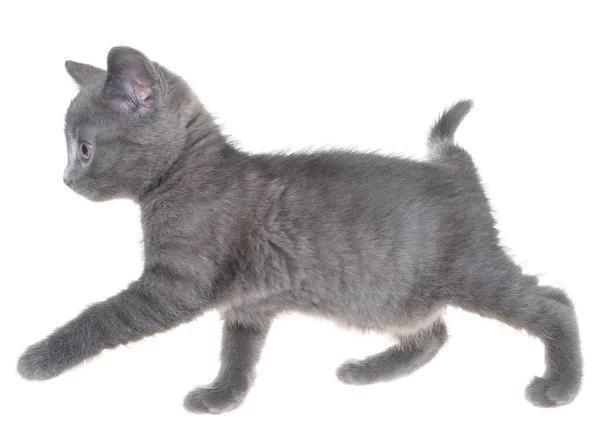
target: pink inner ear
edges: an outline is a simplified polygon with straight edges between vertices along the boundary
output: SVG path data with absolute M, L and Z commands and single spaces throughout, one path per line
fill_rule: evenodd
M 144 85 L 135 80 L 133 80 L 132 84 L 132 88 L 136 97 L 141 105 L 145 107 L 151 107 L 153 102 L 152 93 L 152 87 Z

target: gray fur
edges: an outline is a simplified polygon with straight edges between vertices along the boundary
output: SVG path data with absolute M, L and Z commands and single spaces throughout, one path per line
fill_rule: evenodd
M 145 266 L 141 277 L 116 296 L 87 308 L 79 316 L 24 352 L 18 363 L 18 371 L 25 379 L 48 380 L 103 351 L 177 326 L 216 308 L 225 317 L 221 370 L 212 385 L 192 391 L 184 402 L 189 411 L 218 413 L 240 406 L 253 381 L 255 368 L 271 322 L 279 313 L 293 311 L 325 317 L 345 326 L 382 332 L 397 338 L 397 345 L 362 361 L 349 361 L 338 368 L 338 378 L 349 384 L 367 384 L 407 375 L 429 361 L 443 345 L 447 335 L 441 312 L 450 305 L 500 320 L 539 338 L 546 346 L 546 370 L 542 378 L 535 378 L 526 390 L 528 400 L 539 406 L 556 406 L 572 402 L 580 387 L 582 367 L 577 323 L 572 303 L 561 289 L 538 286 L 536 277 L 525 275 L 501 248 L 490 208 L 469 153 L 454 144 L 453 133 L 472 105 L 464 100 L 445 112 L 430 131 L 430 159 L 420 162 L 397 157 L 347 151 L 259 155 L 247 154 L 230 144 L 183 80 L 134 49 L 117 46 L 109 52 L 107 71 L 67 61 L 66 67 L 81 89 L 67 111 L 65 131 L 69 161 L 63 178 L 74 191 L 92 200 L 128 197 L 140 204 L 143 227 Z M 91 144 L 91 157 L 85 162 L 78 153 L 82 139 Z

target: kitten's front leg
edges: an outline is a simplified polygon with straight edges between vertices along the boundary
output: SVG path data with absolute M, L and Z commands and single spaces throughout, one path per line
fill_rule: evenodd
M 75 318 L 43 340 L 29 347 L 19 359 L 17 369 L 21 376 L 30 380 L 48 380 L 109 348 L 139 340 L 147 336 L 164 331 L 186 321 L 190 320 L 207 309 L 208 302 L 192 284 L 164 273 L 154 271 L 143 275 L 125 290 L 105 301 L 92 305 Z
M 250 323 L 226 318 L 223 328 L 221 359 L 221 368 L 216 378 L 211 385 L 197 388 L 189 393 L 185 398 L 184 405 L 188 410 L 194 413 L 220 413 L 232 410 L 241 404 L 253 382 L 255 373 L 255 369 L 271 323 L 271 316 L 263 316 L 261 320 Z

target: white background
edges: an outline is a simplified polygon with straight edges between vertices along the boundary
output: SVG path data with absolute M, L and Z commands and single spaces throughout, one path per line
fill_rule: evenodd
M 599 15 L 592 2 L 392 2 L 336 3 L 176 2 L 102 2 L 93 3 L 25 2 L 4 3 L 0 12 L 2 141 L 1 163 L 2 271 L 1 427 L 55 426 L 68 427 L 122 426 L 169 427 L 262 425 L 267 426 L 495 426 L 596 427 L 599 392 L 598 349 L 598 274 L 599 94 Z M 258 152 L 315 147 L 351 147 L 423 157 L 427 129 L 443 108 L 466 96 L 475 99 L 475 108 L 458 131 L 457 140 L 474 155 L 497 216 L 504 244 L 528 272 L 542 274 L 542 283 L 562 287 L 571 295 L 578 309 L 586 367 L 583 391 L 573 404 L 559 409 L 536 409 L 524 399 L 523 390 L 532 377 L 543 372 L 543 351 L 540 342 L 493 321 L 452 309 L 447 312 L 451 340 L 431 363 L 412 376 L 382 385 L 355 387 L 339 384 L 333 372 L 347 358 L 375 353 L 388 344 L 383 338 L 339 330 L 330 322 L 289 315 L 276 321 L 265 348 L 256 383 L 242 408 L 221 416 L 187 414 L 182 407 L 183 395 L 198 385 L 210 382 L 218 369 L 220 322 L 215 313 L 163 335 L 105 353 L 89 363 L 47 383 L 25 382 L 15 374 L 19 353 L 91 304 L 117 292 L 138 276 L 142 267 L 138 209 L 128 200 L 94 204 L 71 192 L 61 181 L 67 155 L 62 130 L 64 113 L 77 88 L 62 67 L 66 58 L 105 67 L 106 54 L 113 45 L 131 45 L 185 77 L 226 130 L 247 151 Z

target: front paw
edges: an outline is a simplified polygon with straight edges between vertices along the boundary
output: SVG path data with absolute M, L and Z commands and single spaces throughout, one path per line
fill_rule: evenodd
M 198 388 L 190 392 L 186 397 L 184 401 L 184 407 L 189 411 L 193 413 L 206 413 L 217 414 L 230 411 L 240 406 L 247 392 L 246 388 L 235 386 L 214 385 L 202 388 Z
M 53 346 L 48 339 L 46 339 L 31 346 L 23 353 L 19 359 L 17 366 L 17 371 L 24 379 L 31 380 L 47 380 L 55 377 L 62 373 L 66 368 L 64 358 L 61 354 L 59 349 Z

